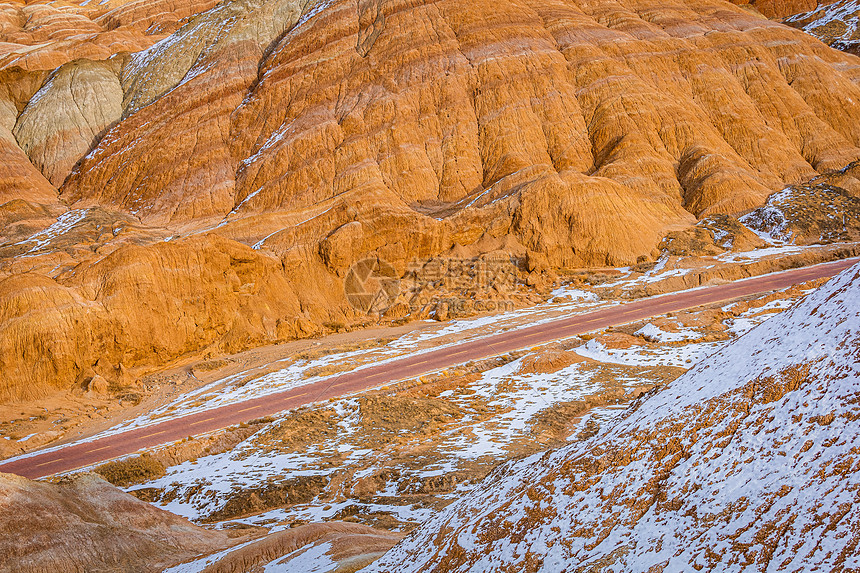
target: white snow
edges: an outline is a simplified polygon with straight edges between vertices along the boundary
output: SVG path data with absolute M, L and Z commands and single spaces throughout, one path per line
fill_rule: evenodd
M 32 243 L 33 245 L 26 253 L 34 253 L 50 243 L 54 239 L 68 233 L 76 225 L 86 217 L 90 209 L 80 209 L 78 210 L 70 210 L 60 215 L 54 223 L 47 228 L 16 244 L 28 245 Z
M 822 3 L 816 8 L 809 12 L 797 14 L 788 18 L 786 22 L 800 22 L 812 18 L 802 29 L 815 36 L 815 30 L 835 22 L 840 22 L 845 25 L 845 29 L 841 35 L 842 40 L 849 41 L 854 39 L 858 24 L 858 12 L 860 12 L 860 2 L 855 0 L 841 1 L 830 3 Z
M 227 555 L 231 552 L 254 543 L 257 539 L 252 540 L 235 546 L 225 550 L 208 555 L 196 560 L 178 565 L 164 570 L 163 573 L 200 573 L 209 565 L 214 563 Z
M 650 341 L 659 342 L 673 342 L 691 340 L 695 340 L 701 338 L 701 334 L 693 329 L 682 329 L 672 332 L 664 331 L 650 322 L 634 333 Z
M 768 320 L 723 348 L 659 392 L 624 412 L 615 425 L 605 426 L 594 438 L 506 465 L 471 494 L 444 510 L 366 570 L 371 572 L 432 570 L 442 555 L 449 555 L 455 547 L 467 553 L 463 567 L 448 563 L 446 571 L 518 570 L 528 554 L 533 570 L 548 572 L 597 566 L 606 571 L 689 570 L 753 571 L 770 570 L 830 570 L 857 567 L 860 562 L 856 549 L 860 520 L 857 504 L 860 478 L 855 462 L 860 436 L 856 423 L 860 399 L 860 265 L 856 265 L 775 319 Z M 486 536 L 487 530 L 510 534 Z
M 656 265 L 650 270 L 639 276 L 631 272 L 612 282 L 602 284 L 601 287 L 605 289 L 619 287 L 623 287 L 628 289 L 635 286 L 645 285 L 661 281 L 671 277 L 683 276 L 697 270 L 693 268 L 686 268 L 682 267 L 666 270 L 669 259 L 669 255 L 663 255 L 658 260 Z
M 589 291 L 573 288 L 568 285 L 564 285 L 553 290 L 551 294 L 550 303 L 557 302 L 575 301 L 596 302 L 599 300 L 596 294 Z
M 332 548 L 330 543 L 326 542 L 318 545 L 314 545 L 300 549 L 266 565 L 264 569 L 264 573 L 274 573 L 278 572 L 285 573 L 326 573 L 334 570 L 338 567 L 338 563 L 332 560 L 326 553 Z
M 609 348 L 596 339 L 591 339 L 584 345 L 574 349 L 577 354 L 597 361 L 632 366 L 656 366 L 661 365 L 681 367 L 688 367 L 713 353 L 726 343 L 723 342 L 695 343 L 678 346 L 671 346 L 652 349 L 647 347 L 634 345 L 627 348 Z
M 457 471 L 461 464 L 480 459 L 507 459 L 507 448 L 517 439 L 530 439 L 534 415 L 555 404 L 582 399 L 600 390 L 601 385 L 593 380 L 599 370 L 575 364 L 550 374 L 518 374 L 523 358 L 487 371 L 476 381 L 457 392 L 446 392 L 444 397 L 462 408 L 464 415 L 434 448 L 435 460 L 402 473 L 404 477 L 426 478 Z M 358 402 L 353 399 L 344 399 L 330 405 L 342 417 L 338 423 L 337 437 L 300 453 L 282 453 L 260 449 L 257 442 L 262 435 L 253 436 L 229 452 L 204 457 L 169 468 L 165 476 L 131 488 L 162 488 L 179 494 L 161 507 L 190 519 L 199 520 L 222 507 L 232 491 L 254 487 L 272 480 L 288 480 L 299 476 L 326 475 L 334 470 L 328 467 L 320 470 L 315 463 L 321 454 L 351 452 L 340 464 L 336 471 L 355 471 L 353 480 L 372 475 L 385 465 L 387 453 L 361 447 L 354 439 L 358 417 Z M 332 518 L 345 507 L 356 504 L 355 499 L 338 503 L 316 502 L 271 511 L 239 521 L 254 524 L 300 519 L 318 521 Z M 421 505 L 403 505 L 399 498 L 396 481 L 390 481 L 387 488 L 377 494 L 376 502 L 359 504 L 367 511 L 385 511 L 403 521 L 422 522 L 432 517 L 434 511 Z M 489 419 L 481 420 L 470 409 L 473 397 L 481 397 L 495 414 Z M 614 378 L 627 389 L 642 385 L 643 379 L 619 369 Z M 606 419 L 617 412 L 607 408 L 591 414 L 596 419 Z M 461 493 L 473 486 L 461 484 Z

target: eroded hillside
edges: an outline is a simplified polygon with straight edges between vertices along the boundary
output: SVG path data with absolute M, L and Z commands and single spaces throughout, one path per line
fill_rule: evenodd
M 361 325 L 376 319 L 349 305 L 342 283 L 351 265 L 365 256 L 386 261 L 396 276 L 448 254 L 505 258 L 526 274 L 536 269 L 633 264 L 655 258 L 662 238 L 712 214 L 737 213 L 760 206 L 772 192 L 860 159 L 860 62 L 801 33 L 723 1 L 653 5 L 645 2 L 372 2 L 273 0 L 233 0 L 184 4 L 127 2 L 4 4 L 0 142 L 5 159 L 0 170 L 0 358 L 2 399 L 34 398 L 102 376 L 113 385 L 176 359 L 203 351 L 218 354 L 324 332 L 327 324 Z
M 9 474 L 0 474 L 0 526 L 2 530 L 0 570 L 21 572 L 122 571 L 157 572 L 200 554 L 226 548 L 239 543 L 225 533 L 206 530 L 181 518 L 137 500 L 115 488 L 96 475 L 87 474 L 61 480 L 57 483 L 40 483 Z

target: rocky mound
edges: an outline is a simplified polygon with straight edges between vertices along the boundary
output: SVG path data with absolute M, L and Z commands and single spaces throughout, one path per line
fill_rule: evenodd
M 209 573 L 233 573 L 239 571 L 255 571 L 272 570 L 322 573 L 326 572 L 341 573 L 355 572 L 375 560 L 399 540 L 402 535 L 368 527 L 360 524 L 344 522 L 315 523 L 275 532 L 260 540 L 240 547 L 235 550 L 197 561 L 201 566 L 193 569 Z
M 860 198 L 853 196 L 843 189 L 823 182 L 790 187 L 768 198 L 765 205 L 740 218 L 748 228 L 755 230 L 769 241 L 786 242 L 797 244 L 829 243 L 855 241 L 860 239 Z
M 386 261 L 401 276 L 435 256 L 465 252 L 548 268 L 633 264 L 656 256 L 661 238 L 706 216 L 746 211 L 760 206 L 771 193 L 860 159 L 860 62 L 804 34 L 721 0 L 653 4 L 640 0 L 501 3 L 256 0 L 127 2 L 112 0 L 106 3 L 4 4 L 0 66 L 0 222 L 11 222 L 0 246 L 0 399 L 33 397 L 80 382 L 99 359 L 117 369 L 146 369 L 204 349 L 221 352 L 315 334 L 322 324 L 356 324 L 367 318 L 349 305 L 342 283 L 351 265 L 367 257 Z
M 625 263 L 649 253 L 666 231 L 711 212 L 732 212 L 758 206 L 771 191 L 858 158 L 858 131 L 850 127 L 860 113 L 852 100 L 856 62 L 824 49 L 807 37 L 723 3 L 666 6 L 653 15 L 633 0 L 619 6 L 531 3 L 518 7 L 479 2 L 463 9 L 452 4 L 360 5 L 358 22 L 348 2 L 313 3 L 307 8 L 286 1 L 262 4 L 249 1 L 226 3 L 198 17 L 167 41 L 134 56 L 122 71 L 127 119 L 112 129 L 63 186 L 62 198 L 79 206 L 97 203 L 135 212 L 145 222 L 164 226 L 227 220 L 221 233 L 280 252 L 332 236 L 336 255 L 325 260 L 336 272 L 372 251 L 398 263 L 431 251 L 474 242 L 484 233 L 511 233 L 528 248 L 546 253 L 554 265 Z M 236 11 L 272 25 L 233 24 Z M 272 218 L 273 210 L 296 216 Z
M 667 571 L 692 569 L 754 571 L 776 569 L 790 571 L 856 569 L 860 526 L 856 456 L 860 441 L 856 423 L 860 410 L 860 268 L 857 264 L 789 310 L 755 328 L 661 390 L 641 400 L 593 438 L 509 465 L 490 476 L 479 490 L 431 519 L 367 571 Z
M 158 571 L 198 555 L 227 547 L 234 543 L 226 534 L 197 527 L 184 519 L 154 507 L 118 490 L 94 474 L 84 474 L 55 484 L 32 481 L 9 474 L 0 475 L 0 571 L 30 572 L 119 571 Z
M 703 218 L 695 225 L 682 230 L 669 233 L 659 247 L 668 256 L 705 256 L 718 255 L 727 251 L 750 251 L 764 247 L 783 244 L 805 245 L 856 242 L 860 237 L 860 165 L 855 162 L 840 170 L 827 173 L 802 184 L 792 185 L 768 197 L 764 205 L 737 218 L 727 215 L 715 215 Z

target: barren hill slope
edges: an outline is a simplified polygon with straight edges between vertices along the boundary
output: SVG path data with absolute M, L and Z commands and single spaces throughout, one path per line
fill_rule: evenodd
M 123 571 L 155 572 L 201 554 L 228 547 L 237 543 L 225 533 L 203 529 L 184 519 L 140 501 L 114 487 L 95 474 L 83 474 L 54 484 L 33 481 L 9 474 L 0 474 L 0 571 L 22 573 L 26 572 Z
M 29 398 L 86 381 L 95 369 L 113 383 L 125 369 L 149 368 L 204 349 L 229 351 L 315 334 L 323 323 L 352 323 L 358 319 L 343 295 L 343 278 L 352 263 L 365 257 L 384 259 L 401 275 L 411 263 L 466 247 L 540 261 L 548 267 L 627 265 L 653 257 L 661 238 L 709 214 L 741 212 L 761 205 L 772 192 L 860 158 L 860 60 L 726 1 L 550 1 L 248 0 L 111 3 L 2 3 L 0 115 L 0 399 Z
M 594 437 L 502 468 L 485 480 L 482 487 L 425 524 L 367 571 L 675 571 L 688 569 L 750 571 L 854 570 L 860 565 L 857 455 L 860 439 L 857 423 L 860 407 L 860 268 L 857 264 L 789 310 L 755 328 L 659 391 L 642 399 Z

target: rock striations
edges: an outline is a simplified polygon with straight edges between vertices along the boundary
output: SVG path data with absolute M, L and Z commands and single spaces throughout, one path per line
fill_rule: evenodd
M 530 256 L 548 268 L 633 264 L 653 257 L 662 238 L 712 214 L 741 212 L 760 206 L 771 193 L 860 159 L 860 59 L 826 47 L 810 36 L 722 0 L 687 2 L 544 0 L 458 2 L 453 0 L 228 0 L 29 3 L 7 0 L 0 4 L 0 327 L 0 399 L 31 397 L 73 384 L 101 358 L 115 366 L 147 368 L 204 348 L 240 348 L 311 334 L 323 323 L 354 322 L 341 285 L 351 264 L 366 257 L 385 259 L 401 274 L 411 262 L 464 248 Z
M 66 63 L 80 59 L 103 60 L 119 53 L 140 51 L 179 28 L 186 19 L 199 12 L 210 9 L 218 4 L 218 0 L 106 0 L 95 2 L 84 0 L 74 0 L 63 2 L 36 2 L 20 0 L 4 0 L 0 5 L 0 70 L 19 69 L 30 71 L 52 70 Z
M 860 524 L 858 461 L 860 402 L 860 268 L 858 264 L 825 285 L 793 308 L 769 320 L 705 360 L 660 391 L 641 399 L 594 437 L 500 468 L 475 492 L 426 523 L 367 571 L 657 571 L 700 570 L 767 571 L 850 570 L 857 568 Z
M 55 484 L 32 481 L 10 474 L 0 474 L 0 570 L 19 573 L 98 571 L 120 571 L 157 572 L 203 553 L 207 553 L 236 544 L 226 533 L 203 529 L 186 520 L 141 501 L 119 490 L 94 474 L 84 474 L 71 478 L 66 478 Z
M 760 204 L 768 193 L 858 157 L 857 106 L 848 101 L 855 92 L 856 61 L 823 49 L 814 40 L 720 2 L 655 8 L 629 1 L 625 6 L 558 3 L 360 3 L 334 2 L 302 10 L 294 4 L 275 11 L 286 34 L 278 39 L 277 30 L 229 31 L 211 46 L 199 38 L 221 27 L 238 3 L 251 16 L 263 10 L 252 2 L 234 2 L 207 13 L 166 42 L 136 56 L 129 66 L 134 92 L 125 94 L 132 111 L 161 90 L 140 68 L 166 69 L 182 80 L 165 96 L 112 130 L 63 188 L 63 200 L 78 204 L 97 203 L 133 211 L 148 223 L 162 225 L 311 209 L 328 201 L 337 207 L 300 234 L 314 241 L 349 221 L 364 219 L 388 228 L 392 219 L 411 220 L 425 241 L 451 242 L 452 229 L 470 228 L 472 237 L 456 237 L 469 243 L 488 230 L 513 233 L 526 247 L 545 252 L 559 265 L 624 263 L 649 252 L 665 231 L 707 213 L 740 211 Z M 399 237 L 401 230 L 379 229 L 378 243 L 401 242 L 410 256 L 419 248 Z M 255 225 L 258 241 L 283 226 L 279 219 Z M 431 206 L 446 208 L 441 225 L 426 214 Z M 236 224 L 238 237 L 248 240 L 246 225 Z M 258 67 L 259 54 L 268 42 L 274 42 Z M 175 61 L 197 62 L 190 70 Z M 377 250 L 371 240 L 360 248 Z

